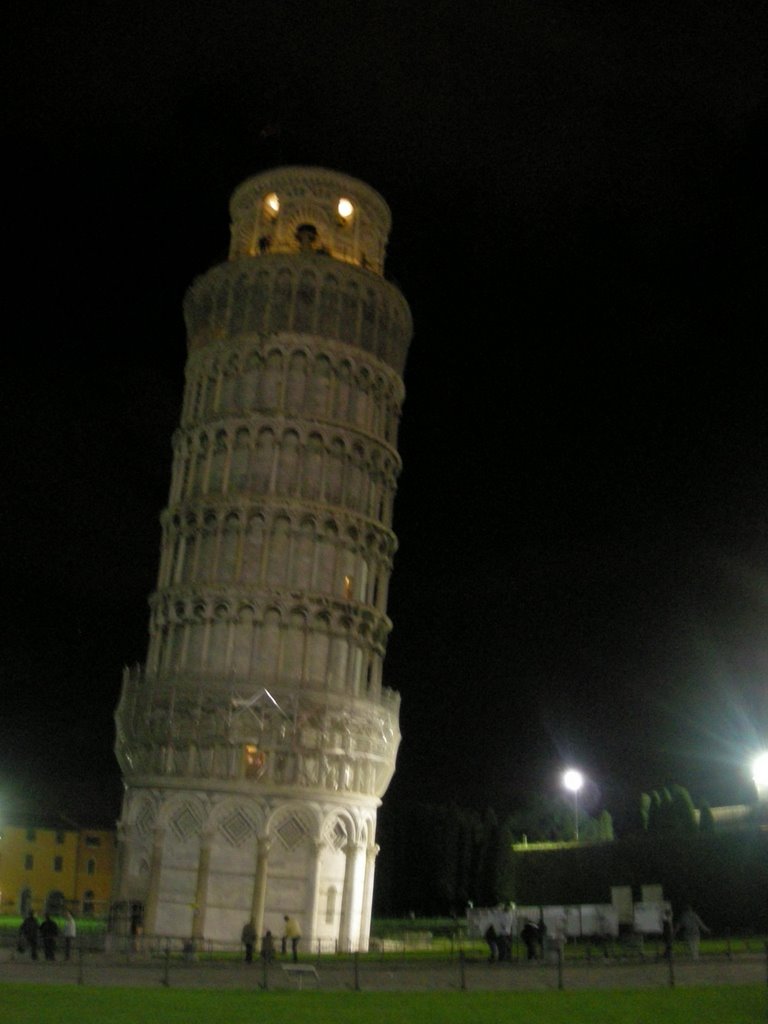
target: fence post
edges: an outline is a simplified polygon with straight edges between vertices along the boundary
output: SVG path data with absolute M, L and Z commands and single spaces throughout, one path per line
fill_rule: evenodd
M 670 988 L 674 988 L 675 986 L 674 964 L 673 943 L 671 940 L 668 949 L 668 968 L 669 984 Z
M 353 954 L 354 980 L 354 991 L 360 991 L 359 966 L 359 954 L 357 950 Z
M 81 944 L 78 949 L 78 970 L 77 983 L 80 985 L 84 984 L 83 967 L 83 962 L 84 952 Z
M 466 978 L 465 955 L 464 951 L 462 948 L 459 952 L 460 978 L 460 989 L 465 992 L 466 989 Z
M 268 957 L 262 954 L 261 961 L 262 959 L 262 984 L 261 986 L 264 991 L 267 991 L 268 987 Z
M 562 991 L 564 987 L 563 968 L 563 962 L 564 958 L 563 953 L 563 943 L 558 941 L 557 948 L 557 962 L 558 984 L 558 989 Z
M 169 988 L 170 983 L 169 978 L 170 948 L 169 944 L 166 944 L 164 960 L 164 967 L 163 976 L 160 983 Z

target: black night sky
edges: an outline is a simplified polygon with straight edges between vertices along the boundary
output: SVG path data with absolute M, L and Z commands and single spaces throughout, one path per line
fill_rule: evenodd
M 403 742 L 389 803 L 417 798 L 510 810 L 529 792 L 554 793 L 565 762 L 577 763 L 591 779 L 586 800 L 620 814 L 641 789 L 677 781 L 715 805 L 749 798 L 748 754 L 768 740 L 768 420 L 765 379 L 766 169 L 768 12 L 763 3 L 573 3 L 568 0 L 506 0 L 499 2 L 191 2 L 17 5 L 5 34 L 5 285 L 1 531 L 4 600 L 0 626 L 0 815 L 62 813 L 84 823 L 116 820 L 120 797 L 112 718 L 124 664 L 143 660 L 170 467 L 170 438 L 179 416 L 185 355 L 181 300 L 192 278 L 227 255 L 229 194 L 243 178 L 279 163 L 320 164 L 362 177 L 386 197 L 395 221 L 386 268 L 411 303 L 415 324 L 400 442 L 404 463 L 394 522 L 400 541 L 388 608 L 394 622 L 385 681 L 401 693 Z

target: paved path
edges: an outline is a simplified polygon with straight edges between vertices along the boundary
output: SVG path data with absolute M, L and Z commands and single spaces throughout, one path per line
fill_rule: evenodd
M 462 967 L 458 958 L 438 963 L 396 960 L 386 961 L 360 961 L 357 977 L 352 961 L 305 961 L 317 965 L 318 981 L 311 977 L 297 979 L 288 976 L 277 962 L 268 969 L 267 984 L 270 990 L 318 989 L 327 991 L 355 989 L 356 982 L 363 991 L 459 991 L 463 986 L 470 991 L 525 991 L 558 989 L 559 977 L 556 965 L 536 963 L 500 964 L 469 962 Z M 226 961 L 184 962 L 175 958 L 166 963 L 162 957 L 121 959 L 101 953 L 84 955 L 83 961 L 36 962 L 3 951 L 0 961 L 0 982 L 46 983 L 100 986 L 155 987 L 166 984 L 174 988 L 245 989 L 259 990 L 263 980 L 263 965 Z M 654 961 L 607 962 L 566 961 L 561 979 L 566 990 L 593 989 L 663 988 L 670 985 L 668 964 Z M 760 953 L 731 959 L 707 958 L 695 963 L 682 960 L 674 964 L 675 986 L 766 984 L 766 957 Z

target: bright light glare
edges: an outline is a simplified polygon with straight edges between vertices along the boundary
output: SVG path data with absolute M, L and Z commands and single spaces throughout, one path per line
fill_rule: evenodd
M 354 207 L 351 201 L 346 198 L 340 198 L 338 202 L 337 208 L 339 216 L 346 220 L 350 217 L 354 211 Z
M 275 192 L 267 194 L 264 200 L 265 204 L 269 210 L 276 214 L 279 212 L 280 206 L 279 198 Z
M 563 776 L 563 785 L 569 790 L 576 793 L 582 788 L 584 781 L 582 773 L 574 769 L 568 769 Z
M 764 752 L 756 757 L 752 763 L 752 778 L 758 788 L 761 789 L 768 787 L 768 752 Z

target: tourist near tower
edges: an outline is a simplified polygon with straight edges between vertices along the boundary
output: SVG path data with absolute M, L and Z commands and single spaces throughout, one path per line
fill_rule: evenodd
M 320 168 L 287 166 L 245 180 L 232 196 L 230 258 L 192 283 L 184 303 L 189 356 L 181 423 L 176 433 L 169 504 L 162 517 L 162 544 L 157 588 L 152 597 L 147 664 L 125 672 L 116 719 L 116 751 L 126 787 L 121 815 L 114 915 L 116 929 L 141 926 L 145 936 L 170 936 L 222 943 L 236 942 L 246 921 L 253 920 L 258 935 L 282 935 L 285 914 L 297 920 L 304 948 L 364 950 L 368 945 L 376 852 L 376 811 L 393 774 L 399 740 L 399 695 L 382 684 L 382 666 L 391 623 L 385 611 L 396 540 L 390 524 L 400 461 L 396 446 L 411 318 L 405 299 L 382 275 L 391 214 L 381 197 L 361 181 Z

